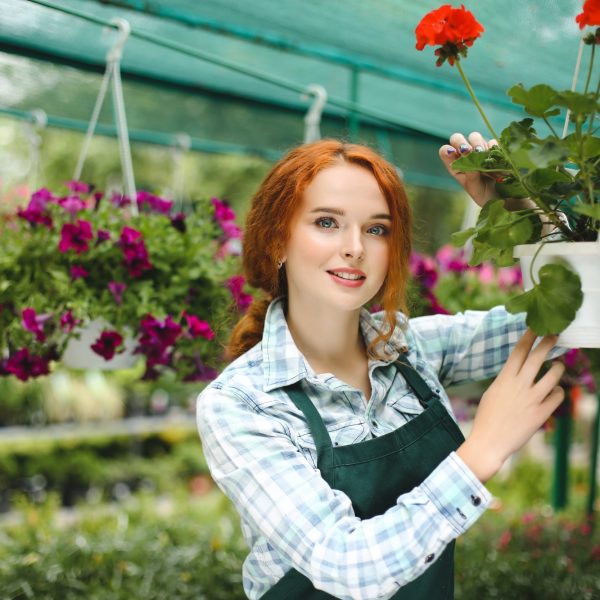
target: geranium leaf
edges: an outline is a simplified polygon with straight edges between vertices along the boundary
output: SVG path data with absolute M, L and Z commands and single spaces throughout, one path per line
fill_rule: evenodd
M 535 85 L 530 90 L 526 90 L 521 83 L 509 88 L 508 93 L 514 103 L 523 105 L 526 112 L 534 116 L 542 118 L 556 115 L 560 113 L 560 108 L 551 108 L 555 105 L 558 92 L 549 86 L 544 84 Z
M 586 115 L 600 109 L 595 94 L 591 93 L 586 94 L 568 91 L 563 91 L 558 94 L 556 101 L 556 103 L 567 108 L 572 112 L 573 116 L 580 115 Z
M 558 171 L 553 168 L 541 168 L 533 171 L 524 178 L 529 188 L 536 192 L 540 192 L 546 190 L 551 185 L 555 183 L 567 183 L 571 182 L 571 178 L 568 174 Z
M 533 127 L 533 119 L 529 118 L 526 118 L 520 121 L 512 121 L 502 132 L 500 136 L 500 143 L 511 152 L 521 148 L 521 147 L 530 148 L 532 145 L 532 140 L 537 139 L 536 131 Z
M 593 218 L 600 221 L 600 204 L 589 205 L 581 204 L 577 204 L 571 207 L 574 212 L 588 216 Z
M 452 244 L 458 247 L 462 247 L 468 240 L 468 239 L 472 237 L 477 230 L 473 227 L 472 227 L 465 230 L 457 232 L 451 233 L 451 238 Z
M 569 147 L 561 141 L 554 138 L 546 138 L 538 145 L 529 150 L 529 158 L 538 168 L 542 168 L 563 163 L 569 158 Z
M 577 311 L 582 304 L 583 298 L 580 279 L 578 275 L 563 265 L 557 264 L 548 264 L 541 267 L 538 273 L 539 281 L 532 289 L 508 301 L 505 307 L 512 313 L 527 312 L 526 323 L 537 335 L 543 335 L 558 334 L 568 326 L 574 319 Z

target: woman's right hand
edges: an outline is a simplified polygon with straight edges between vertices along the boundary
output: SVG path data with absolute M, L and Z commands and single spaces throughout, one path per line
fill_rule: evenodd
M 550 369 L 536 382 L 536 377 L 556 341 L 556 336 L 547 336 L 532 350 L 536 335 L 528 329 L 516 345 L 498 376 L 484 394 L 478 408 L 470 435 L 456 452 L 482 482 L 487 481 L 498 471 L 506 459 L 524 445 L 552 414 L 564 399 L 564 390 L 557 385 L 564 371 L 564 364 L 555 361 Z

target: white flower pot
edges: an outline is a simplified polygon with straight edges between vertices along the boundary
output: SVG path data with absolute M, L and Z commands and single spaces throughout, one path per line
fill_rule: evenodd
M 578 274 L 582 283 L 583 303 L 576 314 L 575 320 L 559 335 L 558 344 L 564 347 L 579 348 L 600 348 L 600 242 L 558 242 L 544 244 L 535 259 L 533 266 L 533 273 L 537 280 L 537 271 L 545 264 L 558 262 L 566 265 Z M 533 258 L 539 248 L 539 244 L 517 245 L 514 250 L 514 257 L 520 259 L 524 287 L 527 292 L 534 286 L 530 276 L 530 266 Z
M 106 360 L 91 349 L 91 345 L 99 338 L 102 331 L 106 329 L 111 329 L 110 325 L 100 319 L 92 320 L 85 328 L 80 329 L 80 338 L 70 340 L 62 356 L 61 361 L 64 366 L 76 369 L 88 369 L 111 370 L 127 369 L 133 367 L 141 356 L 132 352 L 137 346 L 136 340 L 126 336 L 123 343 L 125 349 L 122 353 L 114 355 L 112 359 Z

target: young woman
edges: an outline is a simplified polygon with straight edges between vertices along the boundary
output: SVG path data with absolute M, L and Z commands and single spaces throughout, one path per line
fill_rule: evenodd
M 453 598 L 453 541 L 476 521 L 489 504 L 490 496 L 484 485 L 510 455 L 524 444 L 562 401 L 563 393 L 557 386 L 563 367 L 557 363 L 536 383 L 536 377 L 555 340 L 545 337 L 533 349 L 535 336 L 525 329 L 523 319 L 498 307 L 490 311 L 406 319 L 405 297 L 411 241 L 410 208 L 395 168 L 367 147 L 325 140 L 297 147 L 275 165 L 254 196 L 245 227 L 243 257 L 245 275 L 250 284 L 264 293 L 264 298 L 255 301 L 233 331 L 229 348 L 233 361 L 201 394 L 197 405 L 199 430 L 212 476 L 237 507 L 250 551 L 243 568 L 244 590 L 250 599 L 364 599 L 387 598 L 436 600 Z M 444 386 L 498 375 L 482 399 L 470 434 L 466 441 L 456 425 Z M 480 204 L 492 194 L 488 182 L 452 172 L 452 162 L 460 153 L 485 143 L 479 134 L 456 135 L 439 151 L 447 167 Z M 374 303 L 384 309 L 374 314 L 364 307 Z

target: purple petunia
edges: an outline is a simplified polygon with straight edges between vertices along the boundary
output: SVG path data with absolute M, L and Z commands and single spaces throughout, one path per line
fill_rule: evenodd
M 119 244 L 122 250 L 125 264 L 131 277 L 138 277 L 142 275 L 144 271 L 152 268 L 149 257 L 141 232 L 127 226 L 122 228 Z
M 3 370 L 15 376 L 22 381 L 26 381 L 31 377 L 37 377 L 41 375 L 45 375 L 49 373 L 49 361 L 43 357 L 30 355 L 28 348 L 22 348 L 7 359 L 3 366 Z
M 44 342 L 46 338 L 43 328 L 45 323 L 51 316 L 50 314 L 37 315 L 35 310 L 32 308 L 26 308 L 22 310 L 22 319 L 21 324 L 24 329 L 34 334 L 38 342 Z
M 59 242 L 58 248 L 60 252 L 64 253 L 72 249 L 78 254 L 85 252 L 89 249 L 89 241 L 93 239 L 92 225 L 87 221 L 77 219 L 76 223 L 68 223 L 64 224 L 61 230 L 61 238 Z
M 112 359 L 120 346 L 123 344 L 123 337 L 116 331 L 105 330 L 101 334 L 99 338 L 91 345 L 91 349 L 96 353 L 103 357 L 107 361 Z
M 243 275 L 236 275 L 229 278 L 225 283 L 225 285 L 230 291 L 238 309 L 243 312 L 249 307 L 253 299 L 251 295 L 244 292 L 243 288 L 245 280 Z

